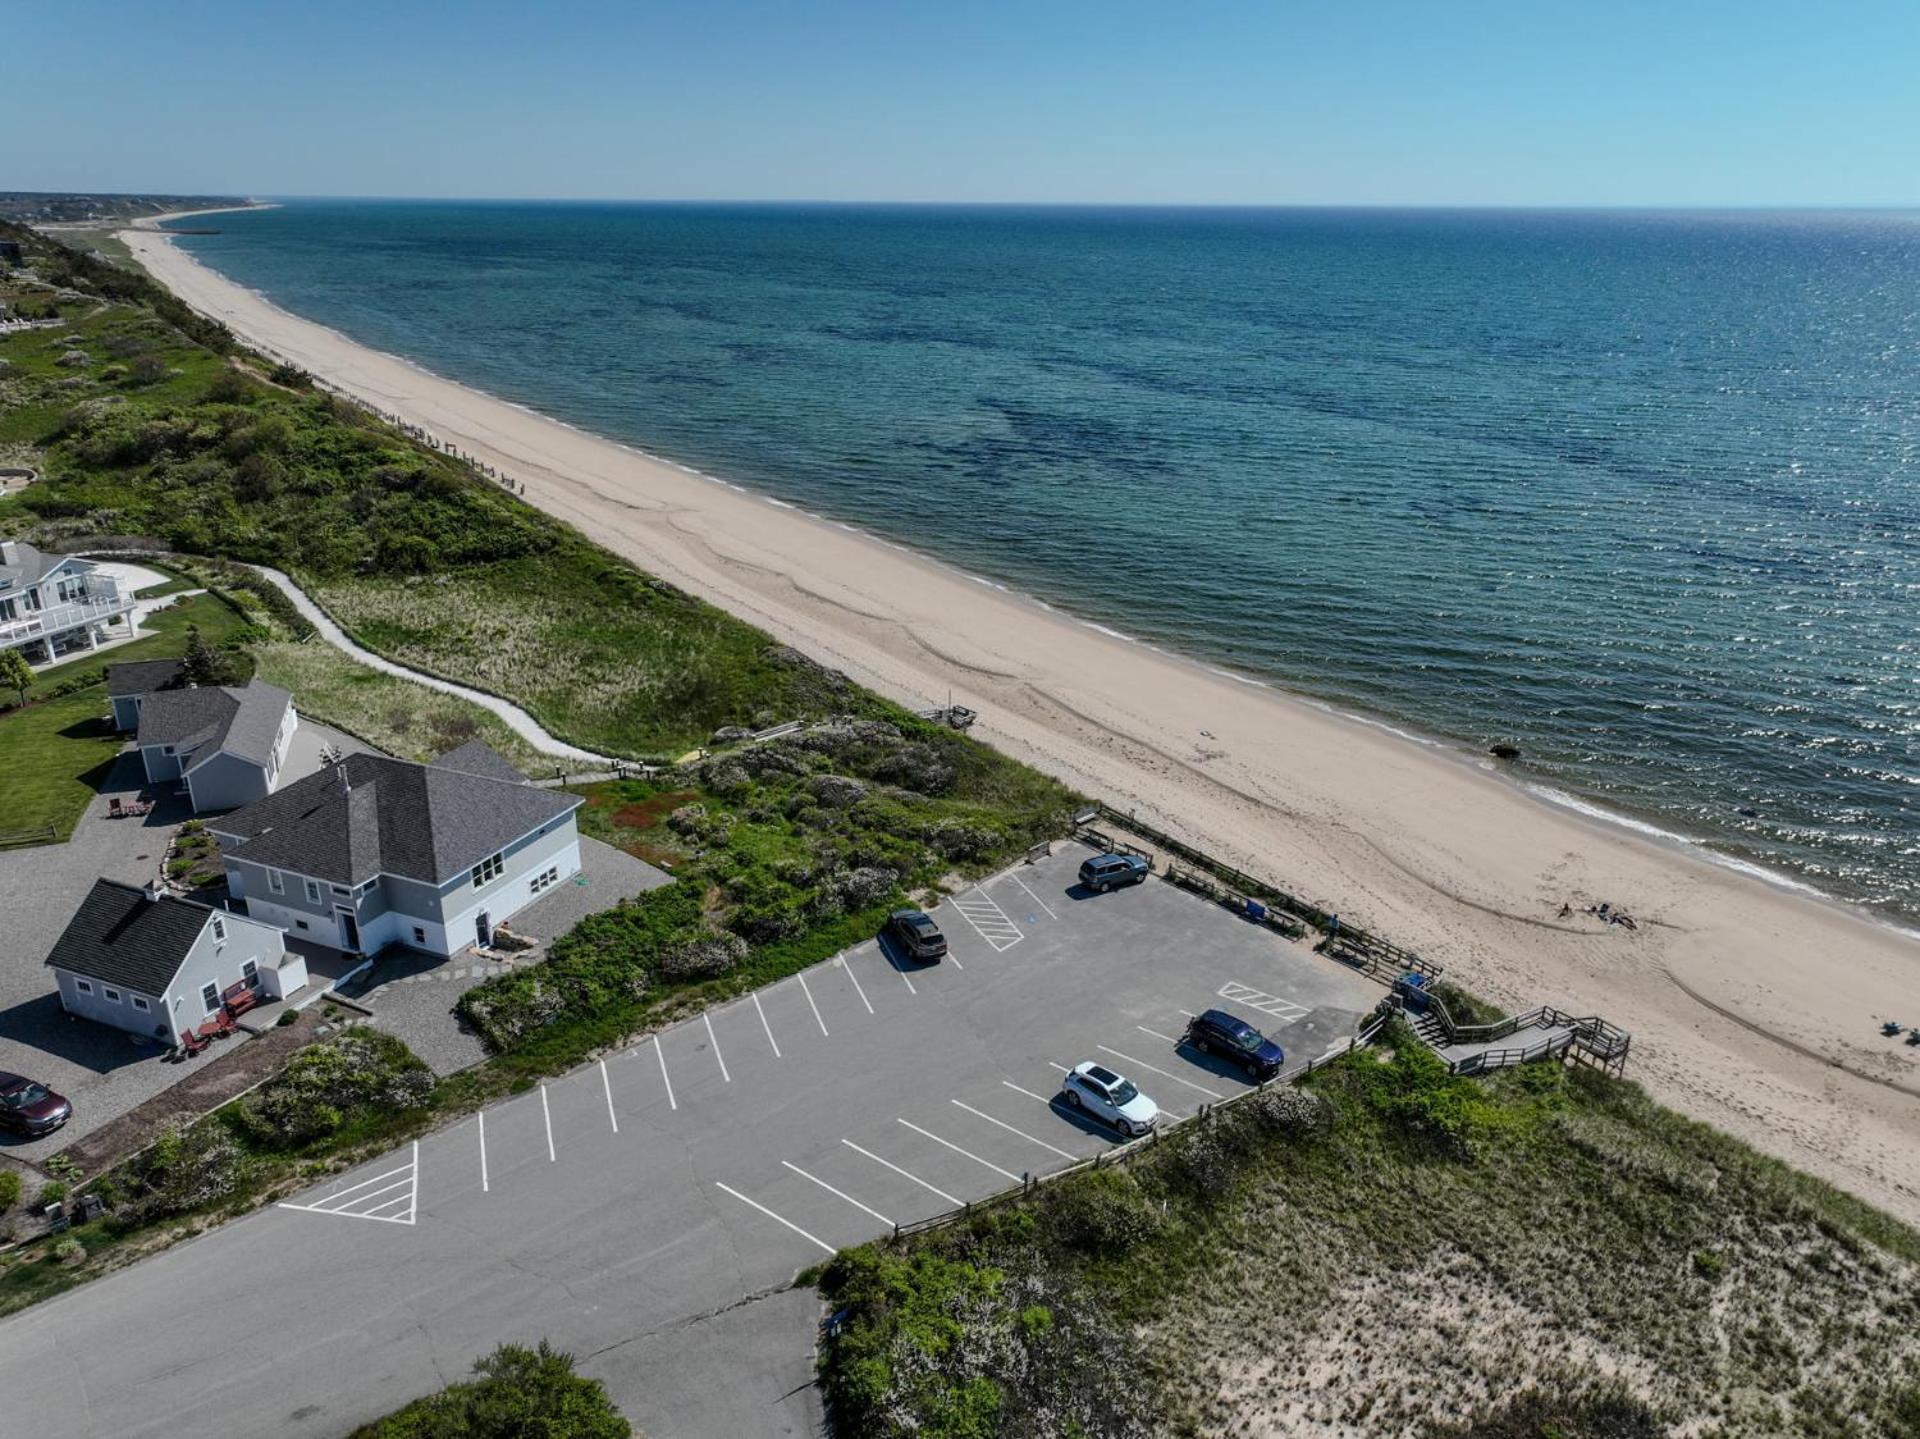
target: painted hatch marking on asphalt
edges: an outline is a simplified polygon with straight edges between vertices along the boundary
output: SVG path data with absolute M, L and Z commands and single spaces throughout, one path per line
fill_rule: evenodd
M 417 1140 L 412 1142 L 409 1162 L 373 1177 L 336 1190 L 309 1204 L 279 1203 L 276 1207 L 289 1210 L 413 1226 L 417 1216 L 419 1147 Z
M 1286 999 L 1234 981 L 1229 981 L 1217 991 L 1218 997 L 1231 1003 L 1241 1004 L 1273 1017 L 1288 1020 L 1298 1019 L 1311 1012 L 1310 1008 Z
M 956 896 L 948 901 L 996 953 L 1004 952 L 1025 938 L 1024 932 L 984 890 L 976 888 L 963 896 Z

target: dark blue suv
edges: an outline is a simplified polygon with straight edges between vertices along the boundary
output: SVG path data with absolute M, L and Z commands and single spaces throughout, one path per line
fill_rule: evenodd
M 1251 1025 L 1222 1010 L 1211 1009 L 1190 1019 L 1186 1033 L 1187 1042 L 1205 1053 L 1225 1059 L 1243 1069 L 1251 1078 L 1263 1081 L 1277 1075 L 1285 1064 L 1284 1050 Z

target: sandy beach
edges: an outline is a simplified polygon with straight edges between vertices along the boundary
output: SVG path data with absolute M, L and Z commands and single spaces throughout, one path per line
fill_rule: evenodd
M 710 600 L 887 696 L 919 707 L 952 698 L 982 711 L 978 735 L 1000 748 L 1444 963 L 1459 981 L 1510 1007 L 1543 1003 L 1609 1019 L 1635 1032 L 1632 1076 L 1670 1105 L 1920 1223 L 1920 1051 L 1879 1036 L 1880 1019 L 1920 1020 L 1920 939 L 1629 830 L 1543 802 L 1480 763 L 1107 633 L 883 541 L 641 454 L 442 379 L 281 310 L 195 261 L 145 221 L 121 233 L 140 261 L 182 298 L 257 346 L 425 429 L 525 484 L 525 498 L 650 572 Z M 1629 910 L 1639 922 L 1633 932 L 1578 913 L 1600 899 Z

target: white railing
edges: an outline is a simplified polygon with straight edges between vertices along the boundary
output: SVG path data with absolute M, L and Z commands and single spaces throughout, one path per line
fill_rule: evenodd
M 111 618 L 131 608 L 131 601 L 122 595 L 113 581 L 102 579 L 93 582 L 87 595 L 48 606 L 10 621 L 0 621 L 0 645 L 9 645 L 30 638 L 56 635 L 84 624 Z

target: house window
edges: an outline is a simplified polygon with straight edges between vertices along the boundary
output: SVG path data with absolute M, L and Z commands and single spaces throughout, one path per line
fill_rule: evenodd
M 531 893 L 538 894 L 548 887 L 557 882 L 559 869 L 555 866 L 534 877 L 531 882 Z
M 216 915 L 211 922 L 213 936 L 216 944 L 223 944 L 227 938 L 227 932 L 224 919 Z
M 297 928 L 304 931 L 309 929 L 309 922 L 303 919 L 296 919 L 295 922 Z
M 133 1009 L 140 1012 L 149 1012 L 150 1006 L 146 998 L 138 995 L 134 995 L 129 997 Z
M 281 871 L 270 869 L 267 872 L 268 885 L 271 892 L 277 894 L 284 894 L 284 877 Z
M 472 869 L 472 883 L 475 888 L 481 887 L 499 877 L 504 869 L 504 852 L 495 854 Z
M 412 926 L 412 933 L 414 942 L 419 945 L 424 945 L 426 942 L 426 936 L 424 928 L 420 926 Z
M 241 979 L 250 988 L 257 987 L 258 982 L 256 961 L 250 959 L 243 962 L 241 969 Z
M 215 1013 L 219 1008 L 219 991 L 216 983 L 210 982 L 203 986 L 201 993 L 204 1012 L 209 1015 Z
M 346 898 L 351 898 L 351 891 L 345 887 L 334 885 L 332 889 L 333 894 L 339 897 Z
M 311 903 L 318 904 L 322 902 L 322 895 L 321 888 L 317 881 L 308 878 L 305 882 L 305 889 L 307 900 Z
M 121 1000 L 121 995 L 120 991 L 111 987 L 103 987 L 102 996 L 106 1001 L 118 1004 Z
M 75 982 L 77 993 L 91 995 L 93 992 L 93 985 L 89 980 L 76 978 Z

